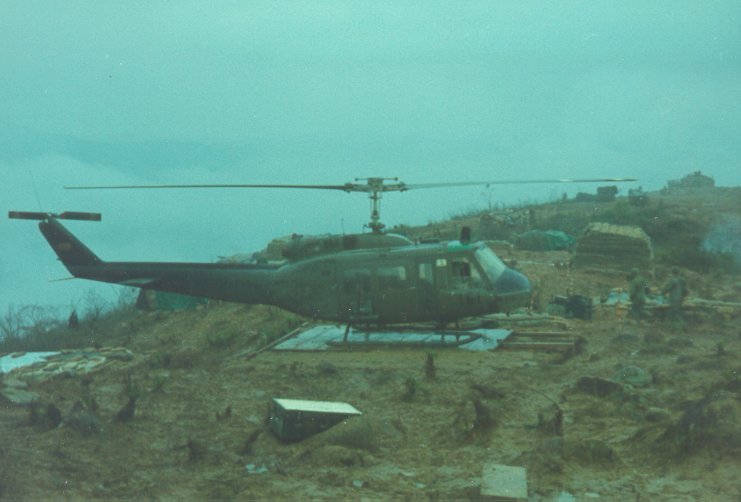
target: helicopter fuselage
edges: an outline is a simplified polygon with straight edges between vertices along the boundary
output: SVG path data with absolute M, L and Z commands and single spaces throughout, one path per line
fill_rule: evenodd
M 41 231 L 70 273 L 79 278 L 242 303 L 274 305 L 304 316 L 341 323 L 382 325 L 413 322 L 433 321 L 443 323 L 470 316 L 509 311 L 530 304 L 530 284 L 526 277 L 505 265 L 486 244 L 461 242 L 417 243 L 393 234 L 334 236 L 308 242 L 284 254 L 293 257 L 282 263 L 185 263 L 163 262 L 110 262 L 101 260 L 50 214 L 39 224 Z
M 335 321 L 353 323 L 388 324 L 425 321 L 449 322 L 464 317 L 511 310 L 529 304 L 531 286 L 524 276 L 508 267 L 483 243 L 463 244 L 457 241 L 429 244 L 411 244 L 390 248 L 364 249 L 327 254 L 287 264 L 277 269 L 271 288 L 274 304 L 307 316 Z

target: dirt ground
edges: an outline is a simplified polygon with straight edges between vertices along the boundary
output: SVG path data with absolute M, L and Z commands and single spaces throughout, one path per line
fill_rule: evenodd
M 24 377 L 23 370 L 4 377 L 28 382 L 26 389 L 41 396 L 34 406 L 0 405 L 0 498 L 7 500 L 67 499 L 366 499 L 478 499 L 483 465 L 490 462 L 526 467 L 530 500 L 740 500 L 741 410 L 739 376 L 741 337 L 739 310 L 690 309 L 682 326 L 652 318 L 639 322 L 623 318 L 620 309 L 601 309 L 594 320 L 559 319 L 543 326 L 528 326 L 517 329 L 563 329 L 587 342 L 582 353 L 504 350 L 482 353 L 451 349 L 434 349 L 435 379 L 425 376 L 426 349 L 383 349 L 303 353 L 266 352 L 248 359 L 255 349 L 296 327 L 302 320 L 269 307 L 224 305 L 191 312 L 138 314 L 119 327 L 119 342 L 134 354 L 130 360 L 112 360 L 86 374 L 54 376 L 40 380 Z M 280 442 L 265 427 L 268 402 L 274 397 L 345 401 L 364 413 L 297 444 Z M 622 276 L 556 268 L 559 253 L 515 253 L 524 271 L 550 295 L 569 291 L 598 296 L 626 282 Z M 720 300 L 739 296 L 740 284 L 732 277 L 705 277 L 685 271 L 693 293 Z
M 113 346 L 128 349 L 108 351 L 108 361 L 85 372 L 56 368 L 17 370 L 1 378 L 0 391 L 11 388 L 36 396 L 36 403 L 18 406 L 0 397 L 0 500 L 97 499 L 203 499 L 478 500 L 483 466 L 490 462 L 526 468 L 529 500 L 740 500 L 741 457 L 741 328 L 741 282 L 738 275 L 682 271 L 691 290 L 682 324 L 662 319 L 656 312 L 639 322 L 625 318 L 626 308 L 598 304 L 611 289 L 627 287 L 624 271 L 571 270 L 568 252 L 526 252 L 506 246 L 495 251 L 526 274 L 534 285 L 533 318 L 507 321 L 518 331 L 563 331 L 586 342 L 580 351 L 505 350 L 474 352 L 452 349 L 360 349 L 323 352 L 253 352 L 298 327 L 305 320 L 270 307 L 223 304 L 189 312 L 137 314 L 89 334 L 95 354 Z M 739 215 L 739 187 L 694 197 L 663 196 L 640 211 L 619 201 L 612 205 L 554 204 L 537 208 L 539 220 L 577 227 L 602 214 L 633 218 L 649 224 L 663 257 L 683 258 L 680 250 L 724 215 Z M 349 402 L 364 413 L 296 444 L 280 442 L 266 427 L 267 407 L 273 397 Z M 541 319 L 551 297 L 571 293 L 598 298 L 594 320 Z M 655 290 L 669 277 L 669 267 L 658 265 L 650 281 Z M 436 377 L 427 377 L 426 360 L 432 354 Z M 477 223 L 479 216 L 452 225 Z

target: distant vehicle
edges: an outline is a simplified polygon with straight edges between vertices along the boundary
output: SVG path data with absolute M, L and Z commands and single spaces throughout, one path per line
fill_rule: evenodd
M 514 183 L 510 181 L 445 183 L 408 185 L 395 179 L 369 178 L 341 185 L 179 185 L 100 187 L 66 187 L 73 189 L 219 188 L 223 187 L 337 190 L 368 193 L 371 200 L 371 219 L 368 225 L 369 233 L 324 236 L 315 238 L 295 236 L 282 252 L 286 260 L 280 263 L 235 263 L 111 262 L 102 260 L 61 224 L 60 219 L 101 221 L 100 213 L 65 212 L 60 214 L 37 212 L 9 212 L 9 218 L 40 220 L 39 229 L 73 277 L 241 303 L 274 305 L 304 316 L 350 325 L 360 324 L 381 326 L 402 323 L 431 321 L 444 325 L 465 317 L 508 311 L 529 305 L 531 288 L 528 278 L 508 266 L 483 242 L 471 242 L 469 229 L 464 228 L 458 241 L 444 242 L 414 242 L 406 237 L 384 232 L 379 213 L 380 199 L 383 192 L 423 188 Z M 521 183 L 546 183 L 635 181 L 631 179 L 589 180 L 530 180 Z
M 629 189 L 628 196 L 630 204 L 634 206 L 643 207 L 648 205 L 649 201 L 647 194 L 643 191 L 641 187 L 633 189 Z

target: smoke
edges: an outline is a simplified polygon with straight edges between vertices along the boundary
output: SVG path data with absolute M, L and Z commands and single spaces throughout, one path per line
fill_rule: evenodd
M 704 240 L 702 246 L 705 251 L 732 255 L 736 263 L 741 265 L 741 216 L 737 215 L 725 215 L 710 231 Z

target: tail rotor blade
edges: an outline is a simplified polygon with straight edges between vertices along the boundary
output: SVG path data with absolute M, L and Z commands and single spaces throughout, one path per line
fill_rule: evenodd
M 60 214 L 44 212 L 12 211 L 9 211 L 8 215 L 10 219 L 38 220 L 45 221 L 53 218 L 58 219 L 89 221 L 101 221 L 102 217 L 101 213 L 84 212 L 66 211 Z
M 57 216 L 60 219 L 74 220 L 89 221 L 98 221 L 98 222 L 102 220 L 102 213 L 82 212 L 65 211 Z
M 37 220 L 45 220 L 51 216 L 51 213 L 38 212 L 16 211 L 9 211 L 8 216 L 11 219 Z

